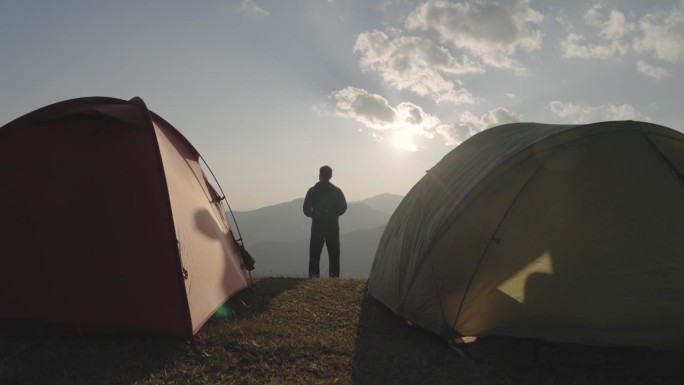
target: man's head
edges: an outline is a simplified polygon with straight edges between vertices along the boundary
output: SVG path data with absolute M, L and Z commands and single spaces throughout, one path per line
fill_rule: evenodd
M 332 168 L 326 165 L 323 165 L 319 170 L 319 180 L 322 181 L 329 181 L 332 177 Z

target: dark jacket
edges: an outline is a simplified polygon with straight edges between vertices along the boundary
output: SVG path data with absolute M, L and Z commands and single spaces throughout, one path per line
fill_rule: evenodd
M 346 212 L 347 204 L 344 194 L 340 189 L 328 181 L 322 181 L 317 183 L 307 191 L 303 206 L 303 211 L 305 215 L 312 218 L 312 231 L 318 229 L 339 230 L 339 225 L 338 218 Z

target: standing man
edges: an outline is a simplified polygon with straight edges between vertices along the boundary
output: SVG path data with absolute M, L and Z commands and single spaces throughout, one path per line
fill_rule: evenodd
M 308 190 L 303 205 L 303 210 L 305 215 L 312 218 L 309 258 L 309 278 L 320 277 L 319 264 L 320 256 L 325 242 L 329 257 L 329 277 L 339 277 L 340 269 L 339 217 L 346 212 L 347 204 L 345 197 L 341 189 L 329 182 L 332 176 L 332 168 L 326 165 L 319 168 L 319 182 Z

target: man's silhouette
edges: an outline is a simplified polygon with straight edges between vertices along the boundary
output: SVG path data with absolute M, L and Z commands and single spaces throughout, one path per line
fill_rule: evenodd
M 340 269 L 339 216 L 345 213 L 347 208 L 347 203 L 342 190 L 330 183 L 332 169 L 327 165 L 320 168 L 319 173 L 319 182 L 308 190 L 303 205 L 303 210 L 305 215 L 312 218 L 309 258 L 309 278 L 320 277 L 319 263 L 323 245 L 326 245 L 329 257 L 329 277 L 339 277 Z

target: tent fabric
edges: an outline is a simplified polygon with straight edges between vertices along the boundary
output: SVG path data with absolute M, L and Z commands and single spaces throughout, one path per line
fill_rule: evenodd
M 684 237 L 684 134 L 665 127 L 637 121 L 621 121 L 579 125 L 553 125 L 518 123 L 494 127 L 471 137 L 444 157 L 409 192 L 390 219 L 378 247 L 369 280 L 369 293 L 396 313 L 443 337 L 498 335 L 576 343 L 684 350 Z
M 173 126 L 149 110 L 139 97 L 128 101 L 110 98 L 93 97 L 68 100 L 42 108 L 17 119 L 0 128 L 0 257 L 3 267 L 0 271 L 3 293 L 0 297 L 0 319 L 43 321 L 86 327 L 127 330 L 184 336 L 194 335 L 207 320 L 229 297 L 247 286 L 247 279 L 241 265 L 240 254 L 217 195 L 202 172 L 197 151 Z

